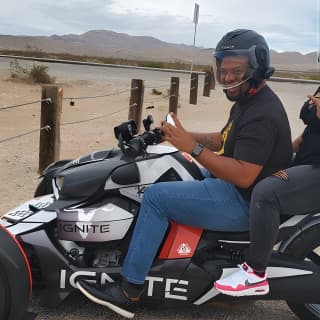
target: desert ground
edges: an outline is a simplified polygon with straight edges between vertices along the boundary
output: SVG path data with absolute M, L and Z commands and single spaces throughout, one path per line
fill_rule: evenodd
M 60 159 L 71 158 L 76 158 L 80 155 L 112 146 L 116 146 L 117 143 L 113 136 L 113 127 L 128 119 L 130 85 L 132 77 L 145 79 L 145 88 L 144 107 L 155 105 L 154 109 L 148 111 L 154 118 L 156 125 L 164 119 L 169 107 L 169 100 L 167 94 L 170 81 L 170 74 L 164 73 L 160 76 L 154 71 L 154 80 L 150 74 L 138 74 L 139 70 L 132 74 L 127 75 L 123 69 L 103 71 L 80 70 L 75 67 L 72 70 L 77 72 L 69 72 L 64 65 L 61 69 L 54 67 L 53 72 L 56 77 L 57 84 L 63 88 L 64 97 L 61 124 L 61 146 Z M 0 214 L 4 213 L 9 209 L 32 196 L 38 181 L 38 176 L 39 131 L 17 138 L 0 142 L 0 177 L 1 181 L 0 198 Z M 189 105 L 189 75 L 181 74 L 179 104 L 178 115 L 187 129 L 201 132 L 220 130 L 227 119 L 229 109 L 231 104 L 227 101 L 219 88 L 212 90 L 210 97 L 203 97 L 201 79 L 199 85 L 198 105 Z M 40 102 L 20 107 L 0 110 L 0 141 L 40 128 Z M 286 108 L 291 125 L 293 136 L 297 136 L 303 129 L 303 123 L 298 118 L 299 110 L 308 93 L 312 93 L 318 87 L 313 84 L 298 84 L 269 82 L 270 86 L 279 94 Z M 0 108 L 40 100 L 41 96 L 41 86 L 37 84 L 30 84 L 22 82 L 11 81 L 8 69 L 0 68 Z M 98 98 L 76 99 L 80 98 L 111 94 L 115 95 Z M 158 96 L 151 93 L 154 87 L 164 93 Z M 70 100 L 73 96 L 75 105 L 70 107 Z M 147 115 L 147 109 L 142 114 Z M 67 124 L 79 121 L 81 123 Z
M 95 81 L 83 79 L 75 80 L 69 80 L 59 79 L 59 84 L 63 89 L 64 97 L 61 124 L 61 144 L 60 159 L 75 158 L 86 153 L 118 145 L 113 135 L 113 127 L 128 119 L 130 86 L 131 79 L 114 79 L 108 80 L 101 80 Z M 3 183 L 0 192 L 0 212 L 4 213 L 20 202 L 31 197 L 38 182 L 39 146 L 39 131 L 14 139 L 9 138 L 40 128 L 40 114 L 41 104 L 39 102 L 34 104 L 0 111 L 0 140 L 7 140 L 0 143 L 1 152 L 0 157 L 0 176 Z M 218 128 L 222 127 L 228 108 L 222 95 L 213 93 L 220 106 L 219 111 L 212 108 L 212 98 L 200 98 L 197 106 L 187 104 L 188 96 L 186 91 L 180 84 L 181 104 L 178 113 L 186 126 L 194 131 L 198 128 L 210 131 L 212 126 L 208 118 L 210 110 L 214 111 L 214 123 L 218 123 Z M 33 101 L 41 100 L 41 86 L 39 85 L 11 81 L 7 72 L 1 72 L 0 77 L 1 88 L 0 95 L 0 108 Z M 169 99 L 167 95 L 170 79 L 164 83 L 159 82 L 149 85 L 146 81 L 145 86 L 144 108 L 153 104 L 155 108 L 149 111 L 144 110 L 142 115 L 153 114 L 155 124 L 159 124 L 165 117 L 169 107 Z M 119 94 L 100 98 L 86 99 L 77 99 L 77 97 L 97 96 L 122 92 Z M 162 91 L 164 95 L 151 95 L 152 88 Z M 71 106 L 69 97 L 73 97 L 75 105 Z M 89 120 L 97 117 L 102 117 L 94 120 Z M 68 124 L 77 121 L 81 123 Z
M 167 73 L 125 70 L 126 69 L 104 70 L 80 67 L 58 66 L 52 66 L 52 72 L 56 79 L 58 85 L 62 87 L 64 97 L 61 124 L 61 148 L 60 159 L 76 158 L 80 155 L 117 145 L 117 141 L 113 138 L 113 127 L 128 119 L 130 87 L 131 79 L 136 78 L 145 80 L 145 87 L 144 106 L 155 105 L 154 109 L 148 111 L 154 118 L 156 124 L 163 120 L 169 108 L 169 100 L 167 93 L 170 83 L 171 74 Z M 2 182 L 0 192 L 0 214 L 4 213 L 17 204 L 31 197 L 39 180 L 38 170 L 39 158 L 39 131 L 17 138 L 0 142 L 0 178 Z M 178 115 L 187 129 L 201 132 L 220 130 L 226 121 L 230 105 L 219 88 L 212 90 L 210 98 L 202 96 L 202 81 L 199 82 L 199 93 L 197 105 L 189 105 L 189 75 L 180 74 L 180 90 Z M 0 141 L 40 128 L 40 102 L 16 108 L 0 110 Z M 317 86 L 313 84 L 302 84 L 269 82 L 269 85 L 279 94 L 286 108 L 291 125 L 293 138 L 303 130 L 303 123 L 298 118 L 299 110 L 308 93 L 314 92 Z M 0 108 L 41 100 L 41 85 L 10 81 L 9 69 L 2 66 L 0 70 Z M 154 87 L 164 93 L 158 96 L 151 93 Z M 89 97 L 114 94 L 110 96 L 82 99 L 84 97 Z M 73 98 L 75 105 L 71 107 L 69 98 Z M 147 116 L 147 109 L 142 114 Z M 68 124 L 77 121 L 81 123 Z
M 53 67 L 52 71 L 58 85 L 62 87 L 64 95 L 61 132 L 61 151 L 60 158 L 76 158 L 80 155 L 117 145 L 113 135 L 113 127 L 123 121 L 127 120 L 128 115 L 130 82 L 133 77 L 145 79 L 145 89 L 144 106 L 155 105 L 154 109 L 148 112 L 153 115 L 156 124 L 165 118 L 169 103 L 167 95 L 170 79 L 170 74 L 132 74 L 123 70 L 101 71 L 83 70 L 72 73 L 67 67 Z M 20 107 L 0 110 L 0 177 L 1 184 L 0 193 L 0 216 L 11 208 L 32 197 L 36 186 L 39 182 L 38 163 L 39 141 L 39 131 L 17 138 L 6 140 L 17 135 L 40 128 L 40 102 Z M 181 74 L 178 116 L 187 129 L 204 132 L 220 130 L 227 119 L 230 105 L 219 88 L 211 91 L 211 97 L 203 97 L 200 81 L 198 105 L 189 105 L 189 78 Z M 180 315 L 161 312 L 150 313 L 150 311 L 139 313 L 138 319 L 190 319 L 195 316 L 200 319 L 210 319 L 214 313 L 215 319 L 249 319 L 246 311 L 248 307 L 251 314 L 257 314 L 254 318 L 267 319 L 297 319 L 283 302 L 263 303 L 257 302 L 236 309 L 236 313 L 228 307 L 228 317 L 223 308 L 209 313 L 179 311 Z M 306 98 L 306 95 L 315 91 L 317 85 L 269 82 L 270 86 L 278 93 L 286 108 L 294 137 L 301 133 L 304 126 L 298 118 L 300 107 Z M 33 101 L 41 99 L 41 85 L 10 81 L 7 68 L 0 68 L 0 108 Z M 75 301 L 65 304 L 60 311 L 54 310 L 49 311 L 41 308 L 35 303 L 35 307 L 39 313 L 38 319 L 83 319 L 94 314 L 97 319 L 116 319 L 109 312 L 88 302 L 82 304 L 80 309 Z M 76 99 L 80 97 L 97 96 L 118 92 L 122 93 L 100 98 Z M 152 95 L 152 87 L 162 91 L 163 95 Z M 73 98 L 75 105 L 70 107 L 68 98 Z M 98 120 L 89 120 L 99 116 Z M 148 115 L 146 109 L 143 115 Z M 79 122 L 74 124 L 67 124 L 71 122 Z

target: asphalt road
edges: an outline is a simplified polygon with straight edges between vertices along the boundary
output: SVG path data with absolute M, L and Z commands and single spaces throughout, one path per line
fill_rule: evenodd
M 144 80 L 145 88 L 169 88 L 171 77 L 180 77 L 180 84 L 179 88 L 181 96 L 189 97 L 190 83 L 190 73 L 169 72 L 141 69 L 136 69 L 132 68 L 128 69 L 124 68 L 103 67 L 80 65 L 73 65 L 57 63 L 48 63 L 38 62 L 37 64 L 48 65 L 48 73 L 55 78 L 58 83 L 70 80 L 76 81 L 77 80 L 105 82 L 105 81 L 114 83 L 115 87 L 126 88 L 130 88 L 131 79 L 140 79 Z M 306 99 L 307 94 L 313 93 L 320 84 L 311 84 L 280 82 L 270 82 L 268 83 L 281 99 L 286 109 L 291 126 L 293 138 L 300 135 L 304 127 L 303 123 L 298 118 L 300 107 Z M 0 57 L 0 71 L 7 71 L 9 77 L 9 66 L 12 59 Z M 23 60 L 19 60 L 19 64 L 23 67 L 29 68 L 36 62 Z M 198 95 L 202 95 L 204 76 L 200 74 L 198 87 L 199 91 Z M 218 86 L 215 90 L 219 90 Z
M 198 307 L 170 308 L 158 307 L 138 308 L 134 319 L 139 320 L 195 320 L 246 320 L 250 319 L 255 320 L 299 320 L 290 310 L 284 301 L 260 301 L 256 302 L 252 301 L 243 302 L 235 301 L 227 303 L 212 303 L 211 305 Z M 53 309 L 43 308 L 39 306 L 38 300 L 36 297 L 32 306 L 33 312 L 37 313 L 37 320 L 82 320 L 86 319 L 105 320 L 117 320 L 124 319 L 106 308 L 102 306 L 93 303 L 81 295 L 76 293 L 63 302 L 61 306 Z
M 138 309 L 136 319 L 146 320 L 161 319 L 165 319 L 190 320 L 196 318 L 200 320 L 208 319 L 223 320 L 245 320 L 249 319 L 272 320 L 297 320 L 298 318 L 290 311 L 285 302 L 281 301 L 238 302 L 224 304 L 214 304 L 209 307 L 192 307 L 176 309 L 150 308 Z M 86 80 L 103 81 L 107 79 L 115 82 L 124 83 L 125 80 L 129 84 L 131 79 L 143 79 L 147 82 L 149 86 L 160 86 L 164 84 L 168 84 L 171 76 L 176 76 L 180 77 L 181 87 L 189 88 L 190 75 L 173 72 L 160 72 L 136 69 L 105 68 L 59 64 L 49 64 L 50 74 L 56 77 L 57 81 L 68 80 Z M 122 319 L 103 307 L 93 304 L 84 297 L 79 294 L 75 294 L 68 299 L 58 308 L 50 309 L 41 307 L 38 302 L 38 298 L 36 296 L 31 307 L 38 315 L 37 320 L 68 320 L 93 319 L 97 320 L 108 319 Z M 290 118 L 291 112 L 293 117 L 297 117 L 298 111 L 307 94 L 311 93 L 316 89 L 317 85 L 313 85 L 282 83 L 269 83 L 281 97 L 287 109 Z M 5 70 L 9 70 L 9 60 L 4 58 L 0 58 L 0 69 Z M 293 135 L 300 134 L 302 126 L 300 124 L 293 129 Z M 31 65 L 34 62 L 22 61 L 21 66 Z M 203 82 L 203 78 L 201 75 L 199 85 L 202 89 Z
M 104 67 L 55 63 L 51 63 L 37 62 L 25 60 L 18 60 L 20 66 L 30 69 L 34 63 L 48 66 L 48 73 L 59 81 L 74 80 L 102 81 L 106 80 L 120 81 L 128 81 L 129 84 L 131 79 L 142 79 L 150 85 L 168 84 L 170 81 L 170 77 L 177 76 L 183 84 L 185 80 L 190 80 L 190 76 L 188 73 L 176 71 L 159 71 L 149 70 L 142 68 L 131 68 L 129 69 L 121 67 Z M 0 57 L 0 70 L 8 70 L 8 75 L 10 63 L 14 59 Z M 204 76 L 199 76 L 199 87 L 202 86 Z

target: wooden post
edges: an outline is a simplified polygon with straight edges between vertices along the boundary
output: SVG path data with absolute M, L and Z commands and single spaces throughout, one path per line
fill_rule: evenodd
M 210 97 L 210 91 L 212 87 L 212 73 L 209 71 L 208 70 L 205 74 L 204 83 L 203 96 Z
M 170 95 L 169 104 L 169 112 L 173 112 L 173 113 L 177 114 L 179 94 L 179 77 L 171 77 Z
M 216 81 L 213 67 L 212 66 L 210 71 L 212 75 L 212 79 L 211 88 L 213 90 L 215 90 L 215 86 L 216 82 L 214 81 Z
M 41 101 L 41 113 L 40 128 L 48 126 L 51 128 L 48 130 L 41 130 L 40 133 L 39 160 L 39 174 L 51 163 L 60 159 L 60 123 L 62 108 L 62 104 L 63 92 L 62 88 L 56 85 L 43 85 L 42 88 L 42 96 L 41 100 L 49 99 L 46 101 Z
M 138 132 L 140 131 L 142 114 L 143 101 L 144 97 L 144 81 L 139 79 L 132 79 L 131 84 L 131 94 L 129 104 L 129 111 L 128 118 L 129 120 L 133 119 L 136 122 L 137 126 Z
M 195 104 L 196 106 L 197 102 L 198 86 L 198 73 L 191 73 L 190 91 L 190 96 L 189 103 L 191 104 Z

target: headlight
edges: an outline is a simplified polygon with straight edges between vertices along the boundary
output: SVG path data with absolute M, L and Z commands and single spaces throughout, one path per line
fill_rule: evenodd
M 59 191 L 61 191 L 63 184 L 64 180 L 64 176 L 58 176 L 55 178 L 55 182 L 57 187 Z

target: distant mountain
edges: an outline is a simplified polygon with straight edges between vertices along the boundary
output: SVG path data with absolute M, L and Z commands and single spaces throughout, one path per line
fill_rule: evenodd
M 306 54 L 302 54 L 298 52 L 284 52 L 280 53 L 276 51 L 272 50 L 271 51 L 271 61 L 276 64 L 281 65 L 288 65 L 286 64 L 295 65 L 314 65 L 315 67 L 317 56 L 317 52 L 314 52 Z
M 189 45 L 168 43 L 152 37 L 144 36 L 132 36 L 122 33 L 104 30 L 94 30 L 78 35 L 73 34 L 58 36 L 60 35 L 44 36 L 20 36 L 0 35 L 0 50 L 38 51 L 54 53 L 67 53 L 75 55 L 82 55 L 104 57 L 110 57 L 140 60 L 169 61 L 177 61 L 191 63 L 192 57 L 193 47 Z M 315 66 L 316 56 L 316 52 L 304 55 L 297 52 L 285 52 L 281 53 L 271 50 L 271 61 L 273 65 L 293 66 L 300 67 L 304 66 L 311 69 Z M 196 47 L 194 51 L 195 59 L 195 63 L 200 64 L 212 64 L 212 48 L 206 48 Z

